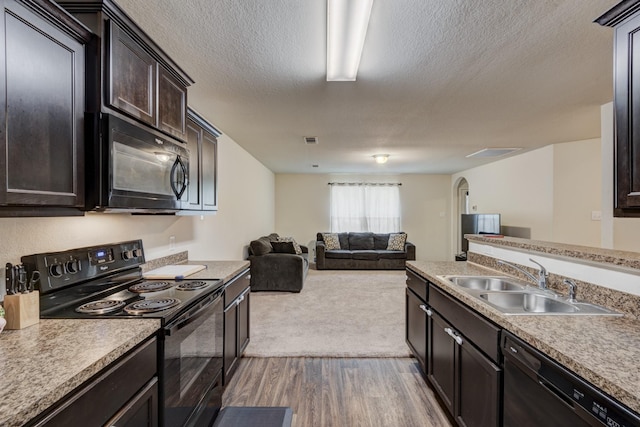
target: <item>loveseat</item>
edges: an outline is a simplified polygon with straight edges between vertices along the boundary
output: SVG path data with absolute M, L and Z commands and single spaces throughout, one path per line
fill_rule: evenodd
M 415 245 L 406 241 L 406 234 L 399 233 L 380 234 L 369 232 L 317 233 L 316 248 L 316 266 L 317 270 L 334 269 L 366 269 L 405 270 L 405 260 L 415 260 Z M 391 249 L 390 243 L 399 244 L 395 249 Z M 393 237 L 393 242 L 390 242 L 390 237 Z M 404 236 L 404 242 L 401 241 Z
M 252 291 L 278 291 L 301 292 L 309 267 L 308 256 L 308 248 L 293 241 L 281 241 L 285 240 L 294 240 L 290 238 L 281 238 L 276 232 L 250 242 L 249 249 L 250 273 L 250 285 Z

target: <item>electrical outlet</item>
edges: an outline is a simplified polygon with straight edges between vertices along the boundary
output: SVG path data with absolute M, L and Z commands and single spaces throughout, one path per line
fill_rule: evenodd
M 601 221 L 602 217 L 602 215 L 601 211 L 592 211 L 591 214 L 591 220 L 594 221 Z
M 171 251 L 175 250 L 175 236 L 170 236 L 169 239 L 169 250 Z

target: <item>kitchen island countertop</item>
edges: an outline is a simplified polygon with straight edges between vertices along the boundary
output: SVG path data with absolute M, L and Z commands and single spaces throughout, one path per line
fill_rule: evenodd
M 21 426 L 38 415 L 147 338 L 155 334 L 160 327 L 160 319 L 41 319 L 40 323 L 21 330 L 6 330 L 0 333 L 0 425 L 6 427 Z
M 406 266 L 437 286 L 505 329 L 513 333 L 635 411 L 640 413 L 640 321 L 625 317 L 593 316 L 535 315 L 516 316 L 506 315 L 473 297 L 460 288 L 439 277 L 445 275 L 505 275 L 500 272 L 466 262 L 444 262 L 408 261 Z

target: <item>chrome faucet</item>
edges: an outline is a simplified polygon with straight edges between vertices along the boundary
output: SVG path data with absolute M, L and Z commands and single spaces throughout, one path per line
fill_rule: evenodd
M 569 287 L 569 302 L 573 303 L 577 302 L 576 297 L 577 289 L 577 285 L 573 280 L 569 279 L 564 279 L 563 282 L 565 284 Z
M 536 261 L 531 258 L 528 260 L 536 264 L 540 267 L 537 277 L 525 270 L 511 263 L 499 259 L 496 263 L 508 266 L 517 270 L 524 274 L 536 283 L 541 290 L 547 290 L 547 282 L 548 274 L 546 268 Z

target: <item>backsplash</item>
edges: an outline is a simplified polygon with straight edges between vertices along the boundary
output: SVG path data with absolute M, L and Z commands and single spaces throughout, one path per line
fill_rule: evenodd
M 188 261 L 188 251 L 184 251 L 147 261 L 146 263 L 141 266 L 143 273 L 158 268 L 168 265 L 182 264 Z
M 514 256 L 521 258 L 530 256 L 539 261 L 541 257 L 547 257 L 548 264 L 563 264 L 563 271 L 556 271 L 540 261 L 550 271 L 547 283 L 549 288 L 566 296 L 568 292 L 567 286 L 562 283 L 565 278 L 573 279 L 577 285 L 577 299 L 599 304 L 623 313 L 636 319 L 640 319 L 640 258 L 640 254 L 633 252 L 612 251 L 604 249 L 584 247 L 514 238 L 490 238 L 479 236 L 469 236 L 470 245 L 467 261 L 517 277 L 530 283 L 530 279 L 523 274 L 507 266 L 498 264 L 498 259 L 504 259 L 505 250 L 512 251 Z M 535 276 L 538 270 L 524 265 L 520 262 L 514 262 Z M 587 280 L 584 273 L 585 269 L 597 269 L 598 274 L 594 274 Z M 496 249 L 495 251 L 480 245 L 488 245 Z M 572 262 L 575 274 L 566 265 L 572 266 Z

